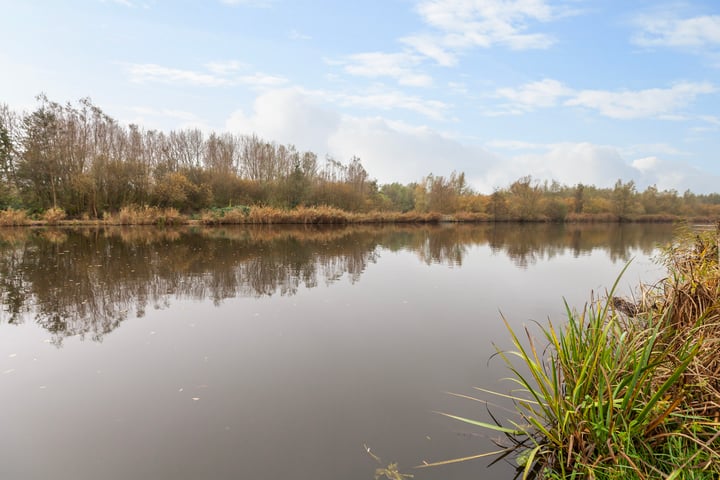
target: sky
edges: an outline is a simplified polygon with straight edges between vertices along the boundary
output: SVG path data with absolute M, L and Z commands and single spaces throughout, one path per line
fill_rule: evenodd
M 671 1 L 655 0 L 176 0 L 46 0 L 0 0 L 0 101 L 19 111 L 32 111 L 41 92 L 60 104 L 88 97 L 119 122 L 164 130 L 187 128 L 249 134 L 346 162 L 357 155 L 371 176 L 381 183 L 418 181 L 427 174 L 442 175 L 463 171 L 473 188 L 487 194 L 525 175 L 569 185 L 581 183 L 610 188 L 618 179 L 635 181 L 640 190 L 648 186 L 700 193 L 720 192 L 720 3 L 716 0 Z

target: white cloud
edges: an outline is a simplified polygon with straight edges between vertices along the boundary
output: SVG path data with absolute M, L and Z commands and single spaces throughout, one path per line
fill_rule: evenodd
M 717 186 L 720 182 L 720 176 L 708 173 L 688 164 L 664 159 L 654 156 L 636 159 L 632 164 L 642 175 L 642 186 L 655 185 L 661 190 L 669 190 L 673 189 L 679 192 L 683 192 L 688 189 L 695 193 L 708 193 L 717 192 Z
M 170 118 L 190 122 L 195 122 L 199 120 L 197 116 L 194 113 L 175 109 L 160 109 L 142 106 L 136 106 L 127 109 L 136 114 L 146 116 L 153 116 Z
M 469 145 L 425 126 L 410 125 L 376 116 L 366 117 L 340 114 L 322 92 L 310 92 L 294 88 L 267 91 L 258 97 L 251 112 L 236 111 L 227 122 L 226 128 L 237 133 L 256 133 L 264 138 L 282 143 L 294 143 L 298 148 L 315 151 L 321 159 L 326 153 L 344 162 L 356 155 L 360 157 L 369 173 L 383 183 L 398 181 L 405 183 L 419 180 L 430 172 L 446 176 L 453 170 L 464 171 L 471 185 L 483 192 L 490 193 L 494 187 L 506 187 L 518 178 L 530 174 L 538 180 L 555 180 L 568 185 L 583 183 L 609 188 L 619 179 L 636 181 L 641 190 L 654 183 L 661 189 L 691 190 L 697 192 L 713 192 L 720 180 L 717 175 L 710 175 L 682 162 L 671 162 L 659 156 L 633 158 L 619 147 L 586 142 L 539 144 L 508 140 L 485 143 L 489 148 L 518 149 L 528 151 L 514 155 L 495 154 L 478 146 Z M 668 146 L 658 145 L 655 149 L 662 150 Z
M 635 157 L 639 155 L 652 155 L 675 156 L 689 156 L 691 153 L 677 148 L 671 145 L 664 143 L 656 143 L 654 144 L 641 144 L 631 145 L 620 150 L 623 156 L 628 157 Z
M 236 81 L 238 83 L 256 87 L 267 87 L 283 85 L 288 83 L 288 79 L 284 77 L 275 75 L 271 75 L 260 73 L 254 73 L 256 74 L 237 77 Z
M 446 103 L 435 100 L 429 100 L 395 91 L 379 92 L 370 92 L 363 94 L 352 94 L 342 93 L 328 94 L 328 99 L 342 106 L 352 106 L 386 111 L 394 109 L 401 109 L 406 110 L 420 114 L 431 119 L 440 121 L 445 120 L 445 113 L 449 107 Z
M 425 74 L 415 72 L 414 68 L 421 62 L 422 58 L 416 55 L 405 53 L 366 52 L 350 55 L 340 62 L 344 67 L 345 72 L 353 75 L 371 78 L 389 77 L 397 80 L 400 85 L 426 87 L 432 85 L 432 78 Z
M 515 155 L 487 172 L 485 189 L 496 187 L 503 187 L 522 176 L 530 174 L 535 178 L 541 180 L 556 180 L 563 184 L 572 185 L 579 183 L 592 184 L 601 187 L 610 187 L 619 177 L 625 180 L 636 179 L 638 172 L 626 163 L 616 148 L 610 146 L 598 145 L 587 142 L 578 143 L 560 143 L 548 145 L 545 152 Z M 534 147 L 541 146 L 530 144 Z
M 661 156 L 646 156 L 632 160 L 633 150 L 648 149 L 667 150 L 667 154 L 683 154 L 665 144 L 638 146 L 624 149 L 608 145 L 599 145 L 587 142 L 546 144 L 544 150 L 542 144 L 506 141 L 504 146 L 539 151 L 508 157 L 503 163 L 488 171 L 485 176 L 484 190 L 494 187 L 503 187 L 521 176 L 529 174 L 540 180 L 556 180 L 563 184 L 570 185 L 581 183 L 607 188 L 612 187 L 618 178 L 624 181 L 634 180 L 639 189 L 643 190 L 651 185 L 655 185 L 661 190 L 676 190 L 680 192 L 688 189 L 697 193 L 707 193 L 716 191 L 720 176 L 703 171 L 683 161 L 673 161 L 665 159 Z
M 655 118 L 665 120 L 680 121 L 690 119 L 685 115 L 679 114 L 678 111 L 695 101 L 697 96 L 716 92 L 717 88 L 709 83 L 680 82 L 668 88 L 655 88 L 640 90 L 611 91 L 607 90 L 575 90 L 554 79 L 545 79 L 527 83 L 518 87 L 508 87 L 500 88 L 495 91 L 495 97 L 508 101 L 498 106 L 497 110 L 489 109 L 483 113 L 488 116 L 517 114 L 522 114 L 542 108 L 551 108 L 559 105 L 588 108 L 596 111 L 603 116 L 620 119 Z
M 344 162 L 356 155 L 360 157 L 368 171 L 382 182 L 400 181 L 405 182 L 416 181 L 431 172 L 445 176 L 453 169 L 478 172 L 486 169 L 493 157 L 482 149 L 464 145 L 426 127 L 420 127 L 392 121 L 379 117 L 362 117 L 339 114 L 328 101 L 337 103 L 338 99 L 324 92 L 305 91 L 297 88 L 268 91 L 257 98 L 250 114 L 240 111 L 235 112 L 226 123 L 226 129 L 240 133 L 256 133 L 262 137 L 284 143 L 292 143 L 303 149 L 315 151 L 321 159 L 326 153 Z
M 518 140 L 492 140 L 485 143 L 485 146 L 490 149 L 508 150 L 515 151 L 523 150 L 526 151 L 535 150 L 545 151 L 554 145 L 550 144 L 536 143 Z
M 647 117 L 659 117 L 664 116 L 668 119 L 674 119 L 670 115 L 675 111 L 693 102 L 698 95 L 712 93 L 717 90 L 712 84 L 704 83 L 683 82 L 674 85 L 670 88 L 656 88 L 643 90 L 614 92 L 601 90 L 587 90 L 581 91 L 564 103 L 569 106 L 578 106 L 596 110 L 601 114 L 608 117 L 622 119 L 631 119 Z
M 248 114 L 240 110 L 233 113 L 226 123 L 226 129 L 238 133 L 255 133 L 268 139 L 282 143 L 293 143 L 304 149 L 311 149 L 320 155 L 327 150 L 327 140 L 338 128 L 340 121 L 340 115 L 333 111 L 322 107 L 321 97 L 312 92 L 308 93 L 296 88 L 272 90 L 258 96 L 254 103 L 252 112 Z
M 246 69 L 248 68 L 248 65 L 242 62 L 235 60 L 226 60 L 224 61 L 216 61 L 205 64 L 205 66 L 208 70 L 214 74 L 221 75 L 225 75 Z
M 166 67 L 155 64 L 130 64 L 128 69 L 132 83 L 140 83 L 157 82 L 161 83 L 213 87 L 229 85 L 230 83 L 227 79 L 215 74 L 198 72 L 187 70 Z
M 182 129 L 195 128 L 199 129 L 208 135 L 213 131 L 213 128 L 208 122 L 191 112 L 177 109 L 163 108 L 155 108 L 147 106 L 133 106 L 129 107 L 120 107 L 121 113 L 118 118 L 122 123 L 127 125 L 132 124 L 138 125 L 142 128 L 163 130 L 167 128 L 168 124 L 172 125 L 174 129 Z
M 278 86 L 285 84 L 289 81 L 281 76 L 264 74 L 259 72 L 248 75 L 235 75 L 236 71 L 246 67 L 242 63 L 236 61 L 212 62 L 205 65 L 209 72 L 203 72 L 167 67 L 155 64 L 131 64 L 126 67 L 133 83 L 161 83 L 173 85 L 185 85 L 203 87 L 222 87 L 244 85 L 258 88 Z
M 635 20 L 635 24 L 640 28 L 640 32 L 636 33 L 632 39 L 634 43 L 643 46 L 690 47 L 705 47 L 720 46 L 720 15 L 707 15 L 681 19 L 666 14 L 653 16 L 641 16 Z
M 655 157 L 645 157 L 636 160 L 632 162 L 633 167 L 641 171 L 650 171 L 657 167 L 659 158 Z
M 496 95 L 504 99 L 509 100 L 512 108 L 524 111 L 532 111 L 538 108 L 554 107 L 562 97 L 567 97 L 574 92 L 557 80 L 549 79 L 544 79 L 540 81 L 527 83 L 518 88 L 501 88 L 496 91 Z
M 400 39 L 400 41 L 416 50 L 420 54 L 425 56 L 435 61 L 438 65 L 449 67 L 457 64 L 457 58 L 455 54 L 450 52 L 446 47 L 442 45 L 442 41 L 438 37 L 427 35 L 414 35 Z
M 700 115 L 698 118 L 701 120 L 711 124 L 715 126 L 720 126 L 720 118 L 716 116 L 710 115 Z
M 475 47 L 486 48 L 498 45 L 517 50 L 536 49 L 545 49 L 555 43 L 555 38 L 545 33 L 530 32 L 529 23 L 548 22 L 564 14 L 550 6 L 545 0 L 423 0 L 417 3 L 416 9 L 424 22 L 434 29 L 436 33 L 411 35 L 400 40 L 413 48 L 418 52 L 434 60 L 440 65 L 451 66 L 457 64 L 457 56 L 462 50 Z

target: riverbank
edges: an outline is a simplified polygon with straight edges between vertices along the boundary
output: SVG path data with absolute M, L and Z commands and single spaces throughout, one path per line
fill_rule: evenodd
M 713 219 L 705 217 L 684 217 L 672 215 L 639 215 L 620 217 L 610 214 L 570 214 L 561 221 L 545 218 L 510 218 L 496 219 L 485 213 L 463 212 L 452 214 L 436 213 L 375 211 L 371 212 L 351 212 L 331 207 L 300 207 L 293 209 L 283 209 L 259 206 L 245 206 L 209 209 L 195 214 L 184 214 L 173 208 L 145 207 L 125 207 L 115 213 L 105 214 L 100 218 L 91 218 L 86 215 L 79 218 L 68 218 L 62 209 L 52 208 L 42 213 L 34 214 L 27 211 L 11 209 L 0 211 L 0 227 L 19 226 L 148 225 L 166 226 L 171 225 L 220 225 L 243 224 L 355 224 L 410 223 L 467 223 L 498 222 L 613 223 L 624 222 L 647 223 L 671 223 L 683 221 L 694 223 L 711 223 Z
M 720 479 L 720 358 L 716 355 L 720 341 L 720 274 L 718 246 L 719 231 L 686 231 L 662 251 L 662 260 L 669 274 L 656 285 L 641 287 L 637 299 L 629 300 L 613 297 L 615 285 L 604 300 L 594 299 L 581 311 L 568 310 L 562 327 L 549 322 L 536 337 L 527 328 L 522 335 L 506 323 L 515 351 L 498 353 L 512 373 L 511 392 L 481 392 L 513 399 L 517 415 L 506 420 L 493 416 L 493 424 L 446 414 L 453 419 L 501 433 L 506 437 L 500 454 L 514 456 L 524 478 L 560 479 L 571 478 L 616 479 Z

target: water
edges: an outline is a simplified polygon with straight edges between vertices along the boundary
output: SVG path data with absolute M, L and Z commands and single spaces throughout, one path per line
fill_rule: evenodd
M 371 479 L 377 465 L 364 449 L 366 444 L 387 463 L 394 461 L 417 479 L 512 478 L 512 467 L 503 463 L 486 470 L 487 460 L 433 469 L 413 470 L 414 465 L 495 449 L 486 433 L 432 412 L 443 411 L 488 421 L 484 405 L 445 393 L 477 394 L 475 385 L 507 392 L 513 387 L 498 379 L 508 374 L 499 360 L 488 361 L 496 346 L 509 346 L 501 315 L 516 327 L 563 317 L 563 296 L 571 306 L 582 307 L 592 292 L 605 292 L 629 258 L 635 258 L 619 287 L 627 295 L 638 282 L 658 279 L 663 272 L 651 259 L 657 244 L 670 241 L 673 227 L 661 225 L 481 225 L 473 226 L 404 226 L 330 228 L 286 227 L 159 230 L 138 228 L 66 230 L 0 229 L 0 426 L 0 478 L 12 480 L 169 479 Z M 508 417 L 498 406 L 496 415 Z

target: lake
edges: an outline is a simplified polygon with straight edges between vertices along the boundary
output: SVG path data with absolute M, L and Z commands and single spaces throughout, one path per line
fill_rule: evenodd
M 501 316 L 518 328 L 549 319 L 562 324 L 564 303 L 581 309 L 593 292 L 603 294 L 630 259 L 634 259 L 620 283 L 621 294 L 629 295 L 640 281 L 655 281 L 664 271 L 652 259 L 658 245 L 671 241 L 672 225 L 616 225 L 482 224 L 478 225 L 403 226 L 190 228 L 0 229 L 0 399 L 0 478 L 12 480 L 265 479 L 372 479 L 376 464 L 364 447 L 418 479 L 512 479 L 512 467 L 502 462 L 487 470 L 488 460 L 414 471 L 415 465 L 496 449 L 487 433 L 433 412 L 442 411 L 488 421 L 485 405 L 447 394 L 482 395 L 473 386 L 509 392 L 508 371 L 493 352 L 510 344 Z M 499 404 L 493 412 L 502 419 L 511 416 Z

